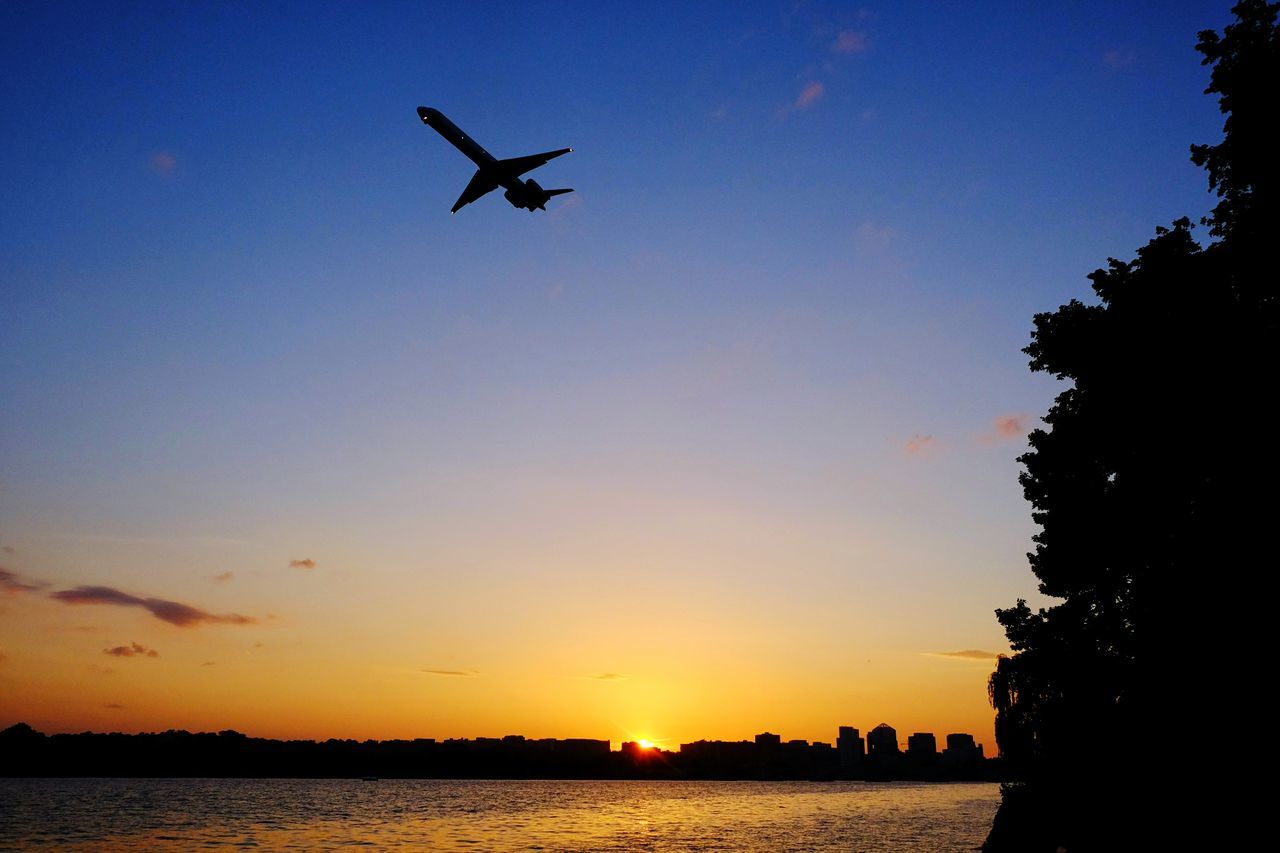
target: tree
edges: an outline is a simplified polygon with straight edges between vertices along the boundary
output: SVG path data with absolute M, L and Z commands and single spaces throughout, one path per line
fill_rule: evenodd
M 1188 729 L 1228 714 L 1225 725 L 1249 724 L 1248 711 L 1218 687 L 1257 684 L 1256 661 L 1266 623 L 1255 597 L 1274 557 L 1268 540 L 1276 509 L 1277 451 L 1269 425 L 1258 417 L 1278 373 L 1276 172 L 1280 151 L 1275 125 L 1280 63 L 1279 4 L 1245 0 L 1232 9 L 1236 19 L 1223 33 L 1201 32 L 1197 49 L 1212 68 L 1210 88 L 1226 117 L 1221 143 L 1192 146 L 1192 160 L 1205 168 L 1220 201 L 1204 222 L 1215 241 L 1202 248 L 1185 217 L 1164 228 L 1129 262 L 1114 260 L 1089 276 L 1097 302 L 1073 301 L 1034 319 L 1029 366 L 1070 382 L 1031 437 L 1020 481 L 1040 529 L 1029 559 L 1041 592 L 1060 602 L 1034 612 L 1024 601 L 997 612 L 1015 655 L 1001 659 L 989 683 L 1000 749 L 1023 783 L 1007 790 L 986 850 L 1131 849 L 1153 846 L 1155 827 L 1171 825 L 1168 815 L 1143 814 L 1134 804 L 1137 789 L 1169 809 L 1178 798 L 1172 779 L 1223 771 L 1228 750 L 1188 740 Z

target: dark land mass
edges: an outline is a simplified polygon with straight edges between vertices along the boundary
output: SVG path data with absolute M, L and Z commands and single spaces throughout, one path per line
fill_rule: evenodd
M 250 737 L 235 731 L 192 733 L 184 731 L 132 734 L 111 733 L 43 734 L 21 723 L 0 732 L 0 777 L 399 778 L 550 779 L 835 780 L 1001 781 L 1003 767 L 998 759 L 985 759 L 969 738 L 942 752 L 900 752 L 895 749 L 864 755 L 840 751 L 830 745 L 800 741 L 781 742 L 776 736 L 762 736 L 754 741 L 728 742 L 700 741 L 669 751 L 626 743 L 620 751 L 611 751 L 608 740 L 580 739 L 528 739 L 518 735 L 495 738 L 457 739 L 285 741 Z

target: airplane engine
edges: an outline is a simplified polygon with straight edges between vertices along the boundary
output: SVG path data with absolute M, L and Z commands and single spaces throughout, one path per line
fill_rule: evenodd
M 536 181 L 530 179 L 525 181 L 523 187 L 516 193 L 509 189 L 504 195 L 514 206 L 524 208 L 532 212 L 537 209 L 545 209 L 544 206 L 549 196 Z

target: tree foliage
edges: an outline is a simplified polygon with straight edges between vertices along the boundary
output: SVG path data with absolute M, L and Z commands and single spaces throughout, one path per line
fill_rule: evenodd
M 1069 382 L 1030 439 L 1020 480 L 1039 529 L 1029 560 L 1041 592 L 1060 602 L 1034 611 L 1023 601 L 997 612 L 1015 655 L 1000 660 L 989 684 L 1001 752 L 1026 781 L 1026 789 L 1006 801 L 987 849 L 1102 849 L 1118 839 L 1117 826 L 1133 825 L 1134 813 L 1116 805 L 1125 786 L 1153 783 L 1177 733 L 1170 714 L 1185 722 L 1214 711 L 1214 703 L 1196 681 L 1222 669 L 1216 649 L 1247 651 L 1259 641 L 1260 620 L 1246 613 L 1240 592 L 1259 586 L 1269 554 L 1265 535 L 1275 511 L 1276 451 L 1265 422 L 1258 418 L 1277 371 L 1276 166 L 1280 151 L 1276 130 L 1280 55 L 1277 4 L 1248 0 L 1233 8 L 1236 20 L 1221 33 L 1202 31 L 1197 48 L 1212 69 L 1210 87 L 1226 117 L 1221 143 L 1192 146 L 1192 160 L 1206 169 L 1219 202 L 1205 222 L 1216 241 L 1201 247 L 1185 217 L 1164 228 L 1128 262 L 1113 259 L 1089 276 L 1096 302 L 1074 301 L 1034 318 L 1029 366 Z M 1034 831 L 1011 845 L 1007 831 L 1019 810 L 1036 815 Z

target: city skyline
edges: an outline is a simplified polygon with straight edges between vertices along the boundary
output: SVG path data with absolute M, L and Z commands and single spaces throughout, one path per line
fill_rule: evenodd
M 932 733 L 913 733 L 905 750 L 894 740 L 895 730 L 886 723 L 877 724 L 863 739 L 856 728 L 840 725 L 836 742 L 785 739 L 773 732 L 758 733 L 751 740 L 731 741 L 699 739 L 668 750 L 646 740 L 621 742 L 615 750 L 609 740 L 590 738 L 530 738 L 518 733 L 494 737 L 457 738 L 278 740 L 257 738 L 232 730 L 213 732 L 164 731 L 132 734 L 83 732 L 48 735 L 22 722 L 0 730 L 0 740 L 6 759 L 0 766 L 2 776 L 153 776 L 309 777 L 492 778 L 622 778 L 862 780 L 989 781 L 1003 779 L 1003 761 L 988 757 L 970 733 L 947 733 L 943 750 Z

